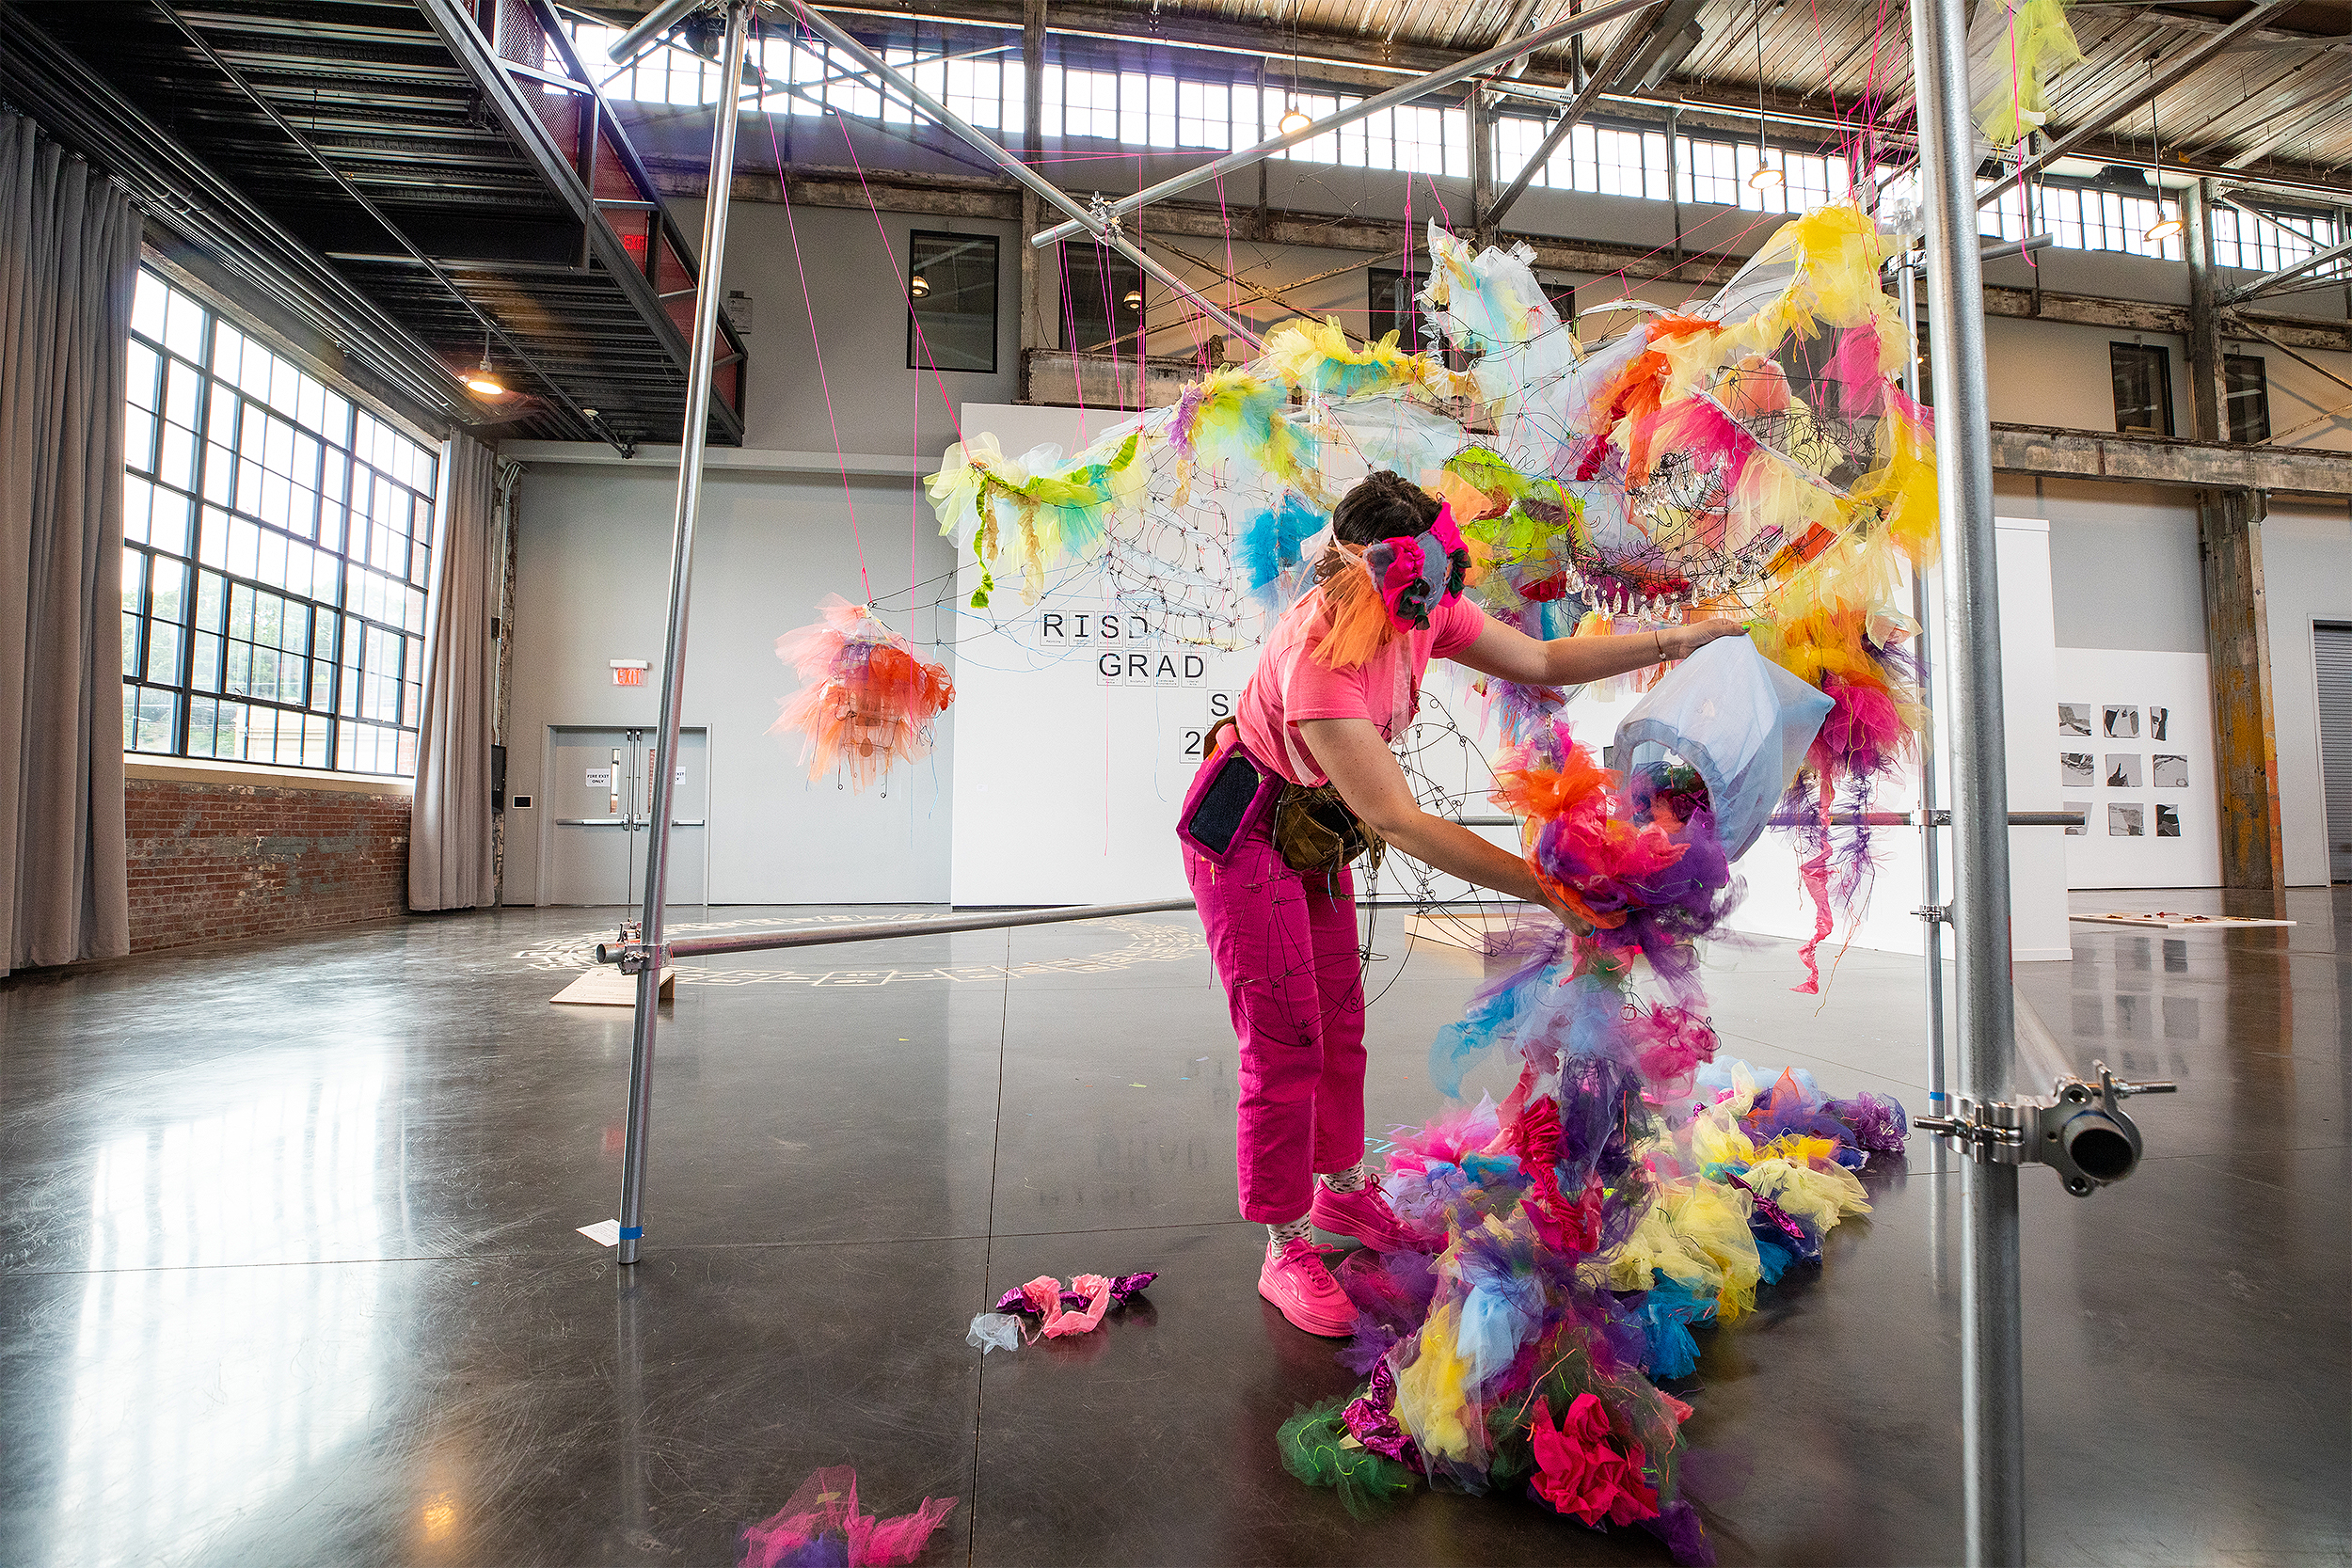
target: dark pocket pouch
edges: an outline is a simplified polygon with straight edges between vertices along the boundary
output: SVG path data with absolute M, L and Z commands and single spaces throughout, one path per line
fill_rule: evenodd
M 1244 748 L 1236 742 L 1200 769 L 1184 803 L 1180 816 L 1178 833 L 1202 854 L 1220 863 L 1266 811 L 1284 784 L 1279 774 L 1262 772 Z

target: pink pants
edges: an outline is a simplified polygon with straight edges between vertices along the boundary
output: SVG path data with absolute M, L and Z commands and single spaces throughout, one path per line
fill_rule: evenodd
M 1285 1224 L 1307 1214 L 1314 1174 L 1346 1171 L 1361 1160 L 1364 1148 L 1364 1015 L 1352 872 L 1303 875 L 1289 868 L 1271 844 L 1269 823 L 1262 820 L 1236 842 L 1222 866 L 1185 845 L 1185 866 L 1217 973 L 1228 991 L 1239 1049 L 1236 1156 L 1242 1215 L 1260 1224 Z

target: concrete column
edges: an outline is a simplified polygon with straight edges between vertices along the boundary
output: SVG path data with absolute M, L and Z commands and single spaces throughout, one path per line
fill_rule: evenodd
M 1019 309 L 1021 363 L 1017 397 L 1025 402 L 1029 398 L 1028 359 L 1032 351 L 1050 347 L 1049 319 L 1046 305 L 1045 282 L 1051 272 L 1049 261 L 1057 261 L 1057 252 L 1041 252 L 1029 245 L 1029 237 L 1043 227 L 1042 203 L 1035 194 L 1024 188 L 1021 198 L 1020 230 L 1015 242 L 1020 266 Z M 1046 0 L 1024 0 L 1023 55 L 1025 79 L 1023 152 L 1035 168 L 1042 153 L 1043 70 L 1045 66 Z
M 2199 180 L 2184 193 L 2182 211 L 2185 230 L 2184 237 L 2190 280 L 2188 352 L 2193 435 L 2201 441 L 2228 440 L 2226 385 L 2213 257 L 2210 181 Z
M 2268 647 L 2262 535 L 2267 495 L 2259 490 L 2218 490 L 2201 492 L 2200 549 L 2217 745 L 2223 883 L 2225 887 L 2275 892 L 2284 885 L 2271 659 Z
M 1472 232 L 1482 245 L 1493 244 L 1494 234 L 1486 215 L 1494 206 L 1495 195 L 1492 99 L 1486 89 L 1472 83 L 1468 103 L 1468 119 L 1470 140 Z

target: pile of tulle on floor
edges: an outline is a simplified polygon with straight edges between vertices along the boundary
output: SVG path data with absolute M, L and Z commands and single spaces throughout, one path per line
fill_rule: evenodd
M 1433 1046 L 1433 1076 L 1452 1094 L 1472 1058 L 1501 1047 L 1520 1064 L 1506 1100 L 1456 1106 L 1395 1140 L 1383 1187 L 1401 1217 L 1447 1243 L 1438 1255 L 1353 1253 L 1337 1271 L 1360 1317 L 1344 1360 L 1368 1379 L 1354 1396 L 1297 1413 L 1279 1432 L 1284 1462 L 1300 1480 L 1338 1488 L 1352 1512 L 1428 1483 L 1468 1492 L 1523 1491 L 1592 1527 L 1639 1525 L 1663 1538 L 1678 1562 L 1711 1562 L 1712 1549 L 1680 1479 L 1688 1405 L 1656 1385 L 1694 1370 L 1696 1324 L 1733 1321 L 1753 1307 L 1758 1286 L 1819 1257 L 1825 1233 L 1869 1206 L 1854 1172 L 1875 1155 L 1900 1151 L 1908 1126 L 1899 1104 L 1873 1094 L 1834 1101 L 1796 1069 L 1761 1085 L 1746 1064 L 1719 1058 L 1698 975 L 1697 948 L 1738 896 L 1700 780 L 1679 765 L 1655 764 L 1627 778 L 1600 768 L 1559 723 L 1505 756 L 1496 798 L 1524 816 L 1526 849 L 1549 891 L 1590 928 L 1574 934 L 1556 921 L 1532 922 L 1498 945 L 1504 971 Z
M 855 1470 L 846 1465 L 819 1469 L 803 1483 L 781 1512 L 742 1532 L 740 1568 L 882 1568 L 913 1562 L 952 1510 L 958 1499 L 926 1497 L 914 1513 L 884 1520 L 860 1513 Z

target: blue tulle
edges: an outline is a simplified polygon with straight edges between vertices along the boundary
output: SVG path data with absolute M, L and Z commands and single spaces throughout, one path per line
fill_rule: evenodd
M 1698 1349 L 1689 1325 L 1709 1320 L 1715 1311 L 1711 1299 L 1701 1297 L 1684 1283 L 1659 1275 L 1651 1290 L 1645 1293 L 1636 1315 L 1646 1335 L 1646 1361 L 1652 1377 L 1677 1378 L 1689 1375 L 1697 1366 Z
M 1235 544 L 1235 560 L 1252 594 L 1261 594 L 1277 581 L 1284 572 L 1301 564 L 1303 543 L 1327 526 L 1327 518 L 1295 493 L 1286 493 L 1277 506 L 1260 512 L 1242 527 Z

